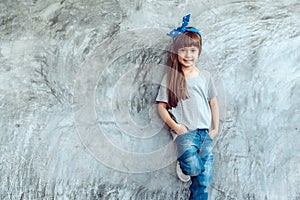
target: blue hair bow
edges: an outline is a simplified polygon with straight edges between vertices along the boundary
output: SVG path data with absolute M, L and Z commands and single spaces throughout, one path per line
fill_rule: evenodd
M 200 31 L 197 29 L 192 27 L 188 28 L 186 28 L 189 22 L 190 18 L 190 15 L 192 14 L 187 14 L 189 15 L 184 16 L 182 21 L 182 25 L 181 26 L 177 28 L 172 30 L 171 32 L 167 33 L 167 35 L 173 38 L 173 41 L 175 41 L 178 37 L 179 36 L 185 32 L 187 31 L 189 32 L 193 32 L 197 33 L 200 37 L 202 37 Z

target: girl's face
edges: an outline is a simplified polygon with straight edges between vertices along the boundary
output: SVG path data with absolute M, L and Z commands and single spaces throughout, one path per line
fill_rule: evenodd
M 190 46 L 192 47 L 187 47 L 179 48 L 178 51 L 178 61 L 181 63 L 182 67 L 188 68 L 189 67 L 193 67 L 195 66 L 197 61 L 198 61 L 199 55 L 199 48 L 194 46 Z

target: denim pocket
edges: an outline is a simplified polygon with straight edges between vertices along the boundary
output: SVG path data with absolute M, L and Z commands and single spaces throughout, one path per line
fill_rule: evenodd
M 195 132 L 194 130 L 188 130 L 186 133 L 178 135 L 177 133 L 176 136 L 175 140 L 177 141 L 180 140 L 183 141 L 181 140 L 186 140 L 187 138 L 192 137 L 192 138 L 195 136 L 192 136 L 196 133 Z
M 178 136 L 182 136 L 190 133 L 191 132 L 195 131 L 194 130 L 190 130 L 186 125 L 182 124 L 182 125 L 186 127 L 187 130 L 188 131 L 184 133 L 179 135 L 177 133 Z
M 208 130 L 207 130 L 205 130 L 206 136 L 207 137 L 204 139 L 214 140 L 210 137 L 209 132 Z

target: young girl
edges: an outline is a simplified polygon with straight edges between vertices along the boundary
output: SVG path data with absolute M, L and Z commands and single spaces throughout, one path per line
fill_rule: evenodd
M 203 70 L 199 70 L 196 65 L 202 49 L 202 38 L 200 32 L 195 28 L 191 27 L 187 27 L 189 21 L 190 15 L 183 17 L 183 25 L 167 34 L 173 38 L 167 65 L 168 65 L 167 75 L 163 78 L 162 85 L 160 88 L 156 101 L 158 102 L 158 111 L 161 117 L 170 128 L 177 148 L 177 156 L 178 162 L 177 169 L 177 173 L 180 179 L 187 181 L 186 177 L 191 177 L 190 194 L 190 199 L 207 200 L 208 196 L 207 189 L 212 180 L 212 168 L 213 162 L 212 145 L 212 141 L 218 133 L 219 119 L 219 111 L 216 96 L 217 95 L 215 87 L 209 72 Z

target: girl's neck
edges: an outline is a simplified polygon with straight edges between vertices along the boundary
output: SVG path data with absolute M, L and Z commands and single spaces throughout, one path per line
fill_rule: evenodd
M 184 74 L 185 78 L 191 78 L 196 77 L 200 74 L 200 70 L 194 66 L 186 67 L 182 66 L 182 70 Z

